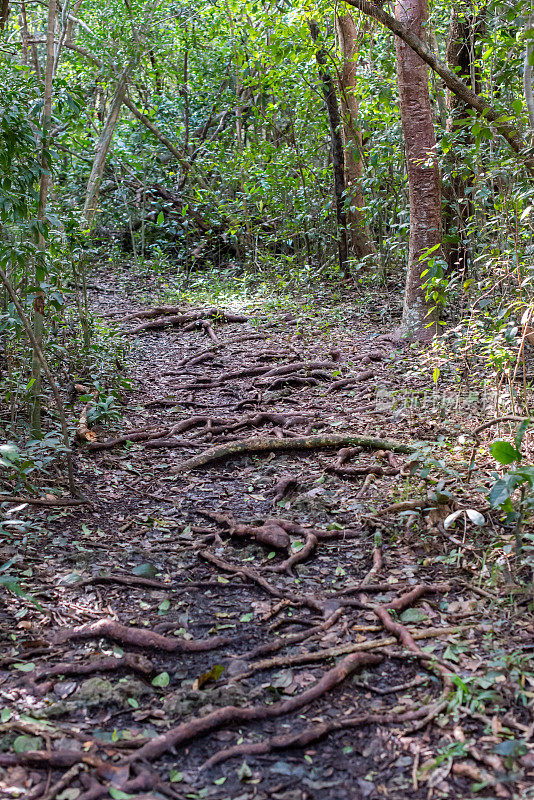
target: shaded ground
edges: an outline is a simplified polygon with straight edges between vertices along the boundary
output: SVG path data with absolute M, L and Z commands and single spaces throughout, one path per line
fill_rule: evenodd
M 77 480 L 91 506 L 25 510 L 40 528 L 21 548 L 3 547 L 3 562 L 14 556 L 41 611 L 25 598 L 3 596 L 2 624 L 0 796 L 68 800 L 104 797 L 257 798 L 287 799 L 529 797 L 534 783 L 533 719 L 534 673 L 528 662 L 534 630 L 526 596 L 511 593 L 502 564 L 509 543 L 476 492 L 486 473 L 478 470 L 470 488 L 461 484 L 463 448 L 454 447 L 467 415 L 461 402 L 469 401 L 470 426 L 483 417 L 474 397 L 452 387 L 437 396 L 417 364 L 419 352 L 377 339 L 376 298 L 355 296 L 334 309 L 300 311 L 223 308 L 248 317 L 246 321 L 225 321 L 220 315 L 133 334 L 128 374 L 133 386 L 122 421 L 94 428 L 99 442 L 126 434 L 127 441 L 101 450 L 79 442 L 76 452 Z M 429 443 L 427 459 L 443 457 L 449 466 L 443 486 L 409 476 L 408 456 L 377 447 L 339 455 L 340 447 L 237 455 L 184 472 L 183 461 L 216 445 L 252 436 L 290 438 L 352 433 L 409 443 L 447 441 L 450 447 Z M 150 320 L 125 320 L 126 315 L 147 306 L 133 304 L 134 284 L 121 288 L 110 281 L 92 300 L 99 313 L 129 329 Z M 442 522 L 456 507 L 480 509 L 487 518 L 479 530 L 463 520 L 446 531 Z M 206 767 L 207 760 L 234 747 L 220 763 Z

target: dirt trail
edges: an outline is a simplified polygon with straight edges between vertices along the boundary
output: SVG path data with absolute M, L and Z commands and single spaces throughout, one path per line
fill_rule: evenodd
M 16 598 L 2 614 L 14 637 L 0 662 L 3 700 L 0 795 L 66 800 L 93 800 L 98 797 L 329 800 L 344 798 L 469 797 L 473 783 L 487 784 L 486 796 L 520 798 L 532 780 L 532 754 L 522 750 L 510 759 L 495 752 L 504 726 L 515 741 L 532 735 L 532 717 L 520 696 L 507 654 L 525 644 L 526 624 L 502 609 L 501 598 L 471 584 L 481 560 L 440 528 L 447 504 L 422 517 L 415 506 L 433 506 L 417 486 L 407 490 L 407 455 L 375 445 L 240 453 L 185 471 L 184 462 L 214 446 L 254 437 L 290 438 L 354 434 L 409 443 L 435 439 L 443 423 L 403 414 L 385 396 L 405 387 L 409 354 L 375 338 L 376 331 L 337 326 L 328 335 L 290 314 L 245 313 L 242 319 L 214 313 L 171 315 L 126 319 L 137 310 L 124 292 L 111 286 L 93 302 L 127 331 L 161 319 L 162 324 L 133 332 L 128 374 L 133 386 L 122 423 L 95 428 L 97 443 L 76 445 L 77 480 L 92 506 L 31 511 L 42 530 L 19 554 L 32 573 L 33 591 L 42 611 Z M 415 501 L 388 512 L 389 503 Z

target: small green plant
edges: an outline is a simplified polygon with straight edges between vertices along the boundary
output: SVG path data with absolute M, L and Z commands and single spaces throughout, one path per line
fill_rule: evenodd
M 534 466 L 521 464 L 522 459 L 521 448 L 522 442 L 531 420 L 525 420 L 518 428 L 513 444 L 503 440 L 497 440 L 490 446 L 490 451 L 494 459 L 503 466 L 514 465 L 501 477 L 496 471 L 493 475 L 496 480 L 489 493 L 490 505 L 494 508 L 499 508 L 507 513 L 507 522 L 515 525 L 514 531 L 516 542 L 516 555 L 519 555 L 523 545 L 523 529 L 526 517 L 534 510 Z

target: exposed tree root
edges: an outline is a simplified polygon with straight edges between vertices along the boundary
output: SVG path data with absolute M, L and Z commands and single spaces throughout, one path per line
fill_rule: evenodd
M 198 509 L 199 513 L 227 527 L 229 535 L 239 537 L 249 537 L 260 543 L 272 548 L 286 550 L 290 544 L 290 539 L 288 533 L 280 525 L 276 519 L 267 519 L 262 526 L 252 526 L 239 523 L 236 523 L 232 516 L 230 515 Z
M 145 629 L 130 627 L 110 619 L 103 619 L 96 622 L 85 624 L 75 628 L 61 631 L 55 638 L 54 643 L 62 643 L 67 641 L 82 640 L 97 638 L 105 638 L 125 644 L 143 648 L 151 648 L 168 652 L 202 652 L 214 649 L 229 644 L 232 640 L 226 637 L 214 637 L 204 640 L 185 640 L 174 638 L 169 638 Z
M 167 315 L 176 315 L 184 313 L 182 309 L 176 306 L 164 305 L 162 306 L 157 306 L 147 310 L 144 310 L 128 314 L 122 318 L 122 322 L 126 322 L 139 319 L 150 319 Z
M 325 434 L 285 439 L 278 439 L 266 437 L 253 437 L 224 444 L 214 447 L 178 465 L 173 471 L 178 472 L 185 472 L 207 464 L 220 459 L 247 453 L 251 453 L 282 450 L 306 450 L 323 449 L 342 446 L 359 446 L 369 449 L 381 449 L 410 454 L 416 450 L 415 446 L 405 444 L 392 440 L 381 439 L 354 434 L 350 435 Z
M 265 644 L 261 645 L 246 653 L 240 654 L 238 660 L 243 661 L 249 660 L 263 656 L 270 655 L 295 644 L 302 642 L 309 639 L 317 634 L 322 633 L 331 628 L 339 619 L 344 614 L 344 608 L 339 608 L 330 617 L 321 624 L 312 626 L 307 630 L 301 633 L 293 634 L 276 639 Z
M 291 575 L 294 566 L 307 560 L 317 547 L 318 541 L 317 536 L 312 532 L 306 532 L 306 540 L 302 548 L 296 552 L 287 559 L 278 565 L 273 565 L 270 569 L 274 572 L 284 572 L 289 575 Z
M 390 505 L 376 512 L 375 516 L 379 517 L 391 513 L 399 513 L 408 510 L 417 510 L 425 508 L 435 508 L 438 502 L 429 497 L 428 497 L 406 501 L 401 501 Z
M 151 761 L 176 747 L 222 727 L 237 723 L 243 723 L 261 720 L 273 719 L 296 711 L 321 697 L 341 683 L 352 674 L 363 667 L 374 666 L 381 662 L 382 656 L 365 653 L 350 654 L 329 671 L 313 686 L 295 697 L 266 706 L 254 706 L 250 708 L 227 706 L 216 710 L 200 718 L 194 718 L 156 737 L 126 758 L 126 762 L 141 760 Z
M 218 321 L 230 323 L 244 323 L 248 321 L 248 317 L 240 314 L 226 312 L 216 308 L 210 308 L 201 310 L 175 314 L 168 314 L 141 324 L 126 331 L 129 334 L 136 334 L 146 330 L 157 330 L 168 327 L 177 327 L 201 320 L 206 320 L 213 318 Z
M 131 653 L 127 653 L 119 658 L 113 657 L 109 657 L 94 659 L 89 662 L 61 662 L 49 667 L 42 668 L 32 678 L 37 681 L 59 675 L 84 675 L 91 674 L 95 672 L 111 672 L 126 669 L 144 676 L 148 676 L 154 672 L 154 666 L 148 658 L 139 654 Z
M 196 354 L 192 356 L 188 356 L 178 362 L 177 367 L 192 366 L 214 357 L 219 350 L 228 345 L 245 342 L 246 341 L 263 340 L 267 338 L 266 334 L 257 333 L 255 334 L 247 334 L 231 338 L 223 342 L 219 342 L 208 349 Z M 168 375 L 180 374 L 174 371 L 164 373 Z
M 340 389 L 349 387 L 358 383 L 375 377 L 375 374 L 373 370 L 366 370 L 354 376 L 335 381 L 327 388 L 327 393 L 332 393 L 340 390 Z
M 294 476 L 286 476 L 279 479 L 275 487 L 274 486 L 273 507 L 288 494 L 296 489 L 298 485 L 298 479 Z
M 29 765 L 37 767 L 40 766 L 55 769 L 70 768 L 75 764 L 82 763 L 92 767 L 98 768 L 106 764 L 98 758 L 88 753 L 81 751 L 68 749 L 48 751 L 44 750 L 17 753 L 0 753 L 0 767 L 7 767 L 19 765 Z
M 373 551 L 372 567 L 367 574 L 362 580 L 359 587 L 363 588 L 373 580 L 382 568 L 383 561 L 382 556 L 382 551 L 380 547 L 375 547 Z
M 58 675 L 65 676 L 90 675 L 96 672 L 113 672 L 127 670 L 147 678 L 155 672 L 154 664 L 147 658 L 139 654 L 127 653 L 120 658 L 110 657 L 94 659 L 87 663 L 83 662 L 63 662 L 40 670 L 34 675 L 28 676 L 27 683 L 36 695 L 41 696 L 52 690 L 54 682 L 51 678 Z M 46 678 L 44 683 L 39 682 Z
M 235 566 L 221 559 L 208 551 L 200 551 L 198 555 L 224 571 L 233 574 L 248 578 L 260 586 L 270 595 L 282 599 L 289 599 L 293 605 L 305 606 L 318 613 L 324 614 L 326 607 L 324 603 L 309 595 L 304 595 L 286 590 L 279 589 L 271 584 L 262 576 L 250 567 L 239 566 Z
M 246 742 L 220 751 L 208 759 L 202 766 L 202 770 L 208 769 L 233 757 L 242 757 L 248 755 L 264 755 L 277 750 L 283 750 L 293 747 L 304 747 L 323 738 L 328 734 L 337 731 L 374 724 L 399 724 L 423 718 L 427 716 L 432 707 L 430 705 L 402 713 L 373 713 L 333 720 L 312 725 L 297 733 L 292 733 L 276 736 L 257 743 Z
M 282 667 L 284 668 L 319 662 L 351 653 L 366 652 L 371 650 L 388 648 L 397 643 L 398 637 L 393 636 L 382 639 L 375 639 L 362 642 L 345 644 L 309 652 L 278 656 L 250 663 L 245 670 L 239 673 L 236 679 L 241 680 L 249 677 L 257 672 Z M 423 631 L 408 632 L 415 641 L 427 639 L 457 633 L 462 629 L 460 625 L 455 627 L 429 628 Z M 424 660 L 428 662 L 431 657 L 427 654 L 423 653 Z

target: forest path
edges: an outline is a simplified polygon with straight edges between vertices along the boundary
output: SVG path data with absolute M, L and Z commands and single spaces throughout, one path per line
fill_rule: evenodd
M 4 773 L 0 789 L 18 786 L 24 798 L 94 800 L 99 797 L 330 800 L 345 798 L 468 797 L 473 783 L 487 784 L 490 796 L 523 798 L 532 765 L 523 749 L 507 759 L 493 751 L 506 729 L 512 742 L 533 734 L 518 661 L 513 667 L 506 654 L 525 645 L 525 621 L 512 615 L 505 599 L 474 586 L 481 556 L 440 524 L 453 506 L 438 505 L 423 517 L 414 506 L 433 504 L 407 477 L 406 455 L 373 448 L 338 452 L 338 448 L 242 454 L 184 472 L 184 460 L 213 446 L 255 436 L 279 438 L 352 433 L 411 442 L 436 438 L 443 425 L 429 408 L 421 418 L 393 398 L 418 388 L 412 369 L 417 354 L 376 341 L 376 328 L 363 326 L 357 302 L 344 304 L 344 318 L 326 327 L 311 313 L 266 312 L 262 309 L 182 309 L 172 326 L 133 333 L 127 374 L 133 386 L 122 421 L 95 428 L 99 445 L 80 445 L 76 452 L 77 480 L 93 506 L 34 513 L 43 530 L 23 551 L 42 612 L 18 599 L 6 613 L 16 634 L 11 653 L 2 662 L 2 692 L 9 715 L 2 716 Z M 111 283 L 93 298 L 95 309 L 127 330 L 168 316 L 126 319 L 135 310 L 125 290 Z M 392 502 L 408 503 L 383 513 Z

